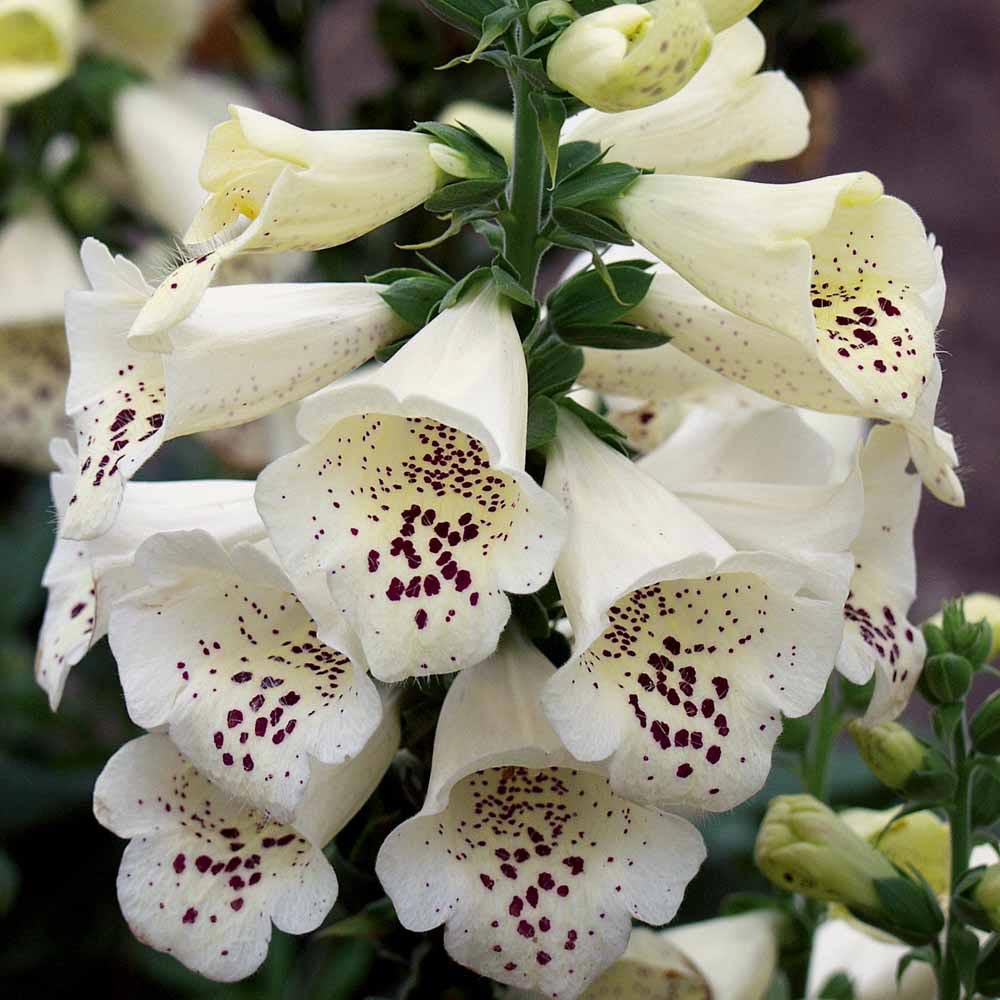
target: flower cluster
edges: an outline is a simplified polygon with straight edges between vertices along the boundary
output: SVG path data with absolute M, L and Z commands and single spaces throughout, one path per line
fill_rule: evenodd
M 796 156 L 809 139 L 805 101 L 783 73 L 763 72 L 764 38 L 748 19 L 751 0 L 656 0 L 643 4 L 512 4 L 435 0 L 429 6 L 480 36 L 478 49 L 511 71 L 516 119 L 424 123 L 411 132 L 311 132 L 239 105 L 209 135 L 199 178 L 208 195 L 187 231 L 188 257 L 155 288 L 136 265 L 89 238 L 80 253 L 89 288 L 70 293 L 65 311 L 71 370 L 65 409 L 75 440 L 52 445 L 59 537 L 45 575 L 50 599 L 38 644 L 37 678 L 57 706 L 70 668 L 107 633 L 132 721 L 149 732 L 114 755 L 94 790 L 97 820 L 128 841 L 117 884 L 123 913 L 139 939 L 215 980 L 241 979 L 264 960 L 272 925 L 297 934 L 318 928 L 337 898 L 337 879 L 322 850 L 364 804 L 400 747 L 399 697 L 433 674 L 447 682 L 423 808 L 386 837 L 375 870 L 403 926 L 418 932 L 444 925 L 445 947 L 457 961 L 513 989 L 559 998 L 611 996 L 649 976 L 688 976 L 696 995 L 732 995 L 696 951 L 726 934 L 746 935 L 749 968 L 769 978 L 778 945 L 772 915 L 676 941 L 631 929 L 633 920 L 658 926 L 671 921 L 706 852 L 692 818 L 737 807 L 763 787 L 784 719 L 810 714 L 836 669 L 853 683 L 875 682 L 864 724 L 888 723 L 901 712 L 921 674 L 925 639 L 906 619 L 916 589 L 912 536 L 923 481 L 942 501 L 962 504 L 953 445 L 934 420 L 941 378 L 934 337 L 945 299 L 940 251 L 914 212 L 866 172 L 778 186 L 734 179 L 752 163 Z M 438 270 L 392 269 L 361 283 L 220 283 L 234 260 L 340 246 L 421 205 L 449 219 L 448 235 L 471 224 L 497 252 L 493 264 L 455 281 Z M 255 481 L 130 482 L 166 440 L 253 421 L 295 403 L 298 440 Z M 542 305 L 536 295 L 540 259 L 553 246 L 585 251 Z

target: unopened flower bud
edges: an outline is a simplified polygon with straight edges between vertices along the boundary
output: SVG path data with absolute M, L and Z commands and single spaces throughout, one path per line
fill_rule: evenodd
M 1000 596 L 983 592 L 966 595 L 961 601 L 961 615 L 957 604 L 948 606 L 930 619 L 925 628 L 936 627 L 942 630 L 942 635 L 953 642 L 950 647 L 979 662 L 992 662 L 1000 653 Z M 984 637 L 988 633 L 988 644 Z M 973 652 L 981 655 L 973 656 Z
M 762 873 L 778 887 L 817 899 L 835 902 L 869 911 L 877 911 L 881 905 L 875 886 L 877 880 L 898 878 L 897 873 L 887 858 L 856 833 L 827 806 L 808 795 L 778 796 L 771 801 L 757 837 L 754 859 Z
M 975 890 L 974 897 L 976 903 L 982 908 L 987 920 L 994 931 L 1000 932 L 1000 863 L 995 863 L 986 869 Z
M 1000 691 L 985 702 L 978 710 L 971 721 L 970 730 L 974 749 L 979 752 L 990 755 L 1000 755 Z
M 971 663 L 963 656 L 952 652 L 948 652 L 930 656 L 926 662 L 920 681 L 921 691 L 928 700 L 936 704 L 952 704 L 960 701 L 968 691 L 971 683 L 973 671 Z
M 895 722 L 872 726 L 865 725 L 860 719 L 850 723 L 849 729 L 861 756 L 872 772 L 883 784 L 892 789 L 901 790 L 916 771 L 923 769 L 927 756 L 926 747 L 903 726 Z
M 528 27 L 533 34 L 537 34 L 552 21 L 563 18 L 571 20 L 575 20 L 579 15 L 567 0 L 543 0 L 531 8 L 528 17 Z
M 584 16 L 569 26 L 551 47 L 546 70 L 552 81 L 592 107 L 605 112 L 618 112 L 649 106 L 672 96 L 690 80 L 705 61 L 711 49 L 712 30 L 700 0 L 654 0 L 644 4 L 617 4 Z

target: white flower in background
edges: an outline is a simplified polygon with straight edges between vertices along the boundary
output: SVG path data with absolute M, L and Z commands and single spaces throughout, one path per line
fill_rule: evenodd
M 777 965 L 781 917 L 775 910 L 759 910 L 733 917 L 724 917 L 658 931 L 640 927 L 633 928 L 625 954 L 581 993 L 580 1000 L 740 1000 L 764 1000 Z M 528 1000 L 540 995 L 510 988 L 504 995 L 507 1000 Z
M 224 261 L 244 251 L 316 250 L 344 244 L 386 223 L 423 203 L 448 177 L 433 158 L 431 137 L 413 132 L 377 130 L 311 132 L 247 107 L 231 106 L 231 119 L 211 131 L 200 172 L 201 185 L 210 193 L 184 237 L 185 242 L 202 246 L 206 253 L 182 265 L 161 284 L 134 324 L 133 337 L 149 337 L 173 325 L 192 311 Z
M 806 423 L 803 412 L 785 407 L 748 413 L 741 419 L 709 410 L 693 411 L 675 435 L 640 463 L 640 467 L 673 492 L 737 548 L 775 551 L 813 564 L 819 574 L 828 566 L 837 581 L 841 577 L 840 552 L 852 552 L 853 574 L 844 608 L 845 626 L 836 668 L 853 683 L 864 684 L 875 674 L 876 685 L 865 720 L 869 725 L 897 717 L 907 704 L 923 667 L 925 645 L 921 632 L 906 619 L 917 590 L 913 536 L 921 494 L 919 478 L 907 472 L 910 457 L 905 432 L 895 427 L 874 427 L 862 449 L 862 423 L 852 418 L 828 418 L 821 431 Z M 842 476 L 839 449 L 852 450 L 852 474 Z
M 321 850 L 367 800 L 389 765 L 398 745 L 399 731 L 395 710 L 387 708 L 385 723 L 363 753 L 347 764 L 315 768 L 294 826 L 283 824 L 219 789 L 194 768 L 163 734 L 145 735 L 125 745 L 109 761 L 94 787 L 94 811 L 99 822 L 119 836 L 129 839 L 118 874 L 118 897 L 125 919 L 139 941 L 173 956 L 196 973 L 226 983 L 251 975 L 266 958 L 272 923 L 285 933 L 304 934 L 317 929 L 333 905 L 338 891 L 337 877 Z
M 63 302 L 66 291 L 81 286 L 85 281 L 73 241 L 54 219 L 39 208 L 13 218 L 0 231 L 0 437 L 0 461 L 35 470 L 51 469 L 47 444 L 52 437 L 66 433 L 65 394 L 70 365 L 63 329 Z
M 92 289 L 68 296 L 66 321 L 72 363 L 66 410 L 76 423 L 80 471 L 63 527 L 65 537 L 93 538 L 108 530 L 114 522 L 128 480 L 166 440 L 204 430 L 241 424 L 269 413 L 324 386 L 369 359 L 377 348 L 403 334 L 407 328 L 380 298 L 381 286 L 368 284 L 278 284 L 213 288 L 189 318 L 171 330 L 157 350 L 134 350 L 125 337 L 130 325 L 152 291 L 137 268 L 123 257 L 113 257 L 97 240 L 86 240 L 81 254 Z
M 80 32 L 80 14 L 77 0 L 0 0 L 0 106 L 14 104 L 27 100 L 55 87 L 71 72 L 75 61 Z
M 472 100 L 458 100 L 447 105 L 438 116 L 438 120 L 445 124 L 464 125 L 470 128 L 482 137 L 500 153 L 508 163 L 512 162 L 514 150 L 514 121 L 511 113 L 481 102 Z
M 665 807 L 718 811 L 734 807 L 759 790 L 768 775 L 772 748 L 781 730 L 780 715 L 801 716 L 812 710 L 825 689 L 842 633 L 841 611 L 850 573 L 850 559 L 842 560 L 839 580 L 832 571 L 818 578 L 812 564 L 767 552 L 737 552 L 696 513 L 625 458 L 596 439 L 575 417 L 559 414 L 559 431 L 546 472 L 545 487 L 566 503 L 571 531 L 556 567 L 556 577 L 574 637 L 573 656 L 553 677 L 544 695 L 545 711 L 568 749 L 581 760 L 610 760 L 611 786 L 634 801 Z
M 715 41 L 711 55 L 689 84 L 671 98 L 637 110 L 610 115 L 590 108 L 571 118 L 563 128 L 562 141 L 593 141 L 609 151 L 608 159 L 668 174 L 730 176 L 757 162 L 782 160 L 800 154 L 809 141 L 809 111 L 798 88 L 780 71 L 758 72 L 765 59 L 765 38 L 750 20 L 741 21 L 720 34 Z
M 556 670 L 516 632 L 507 634 L 494 658 L 458 676 L 448 693 L 438 722 L 431 777 L 423 810 L 389 834 L 378 855 L 375 869 L 404 927 L 421 933 L 445 924 L 445 948 L 455 960 L 499 982 L 561 998 L 573 998 L 626 949 L 632 917 L 659 926 L 674 917 L 686 886 L 706 856 L 701 837 L 687 821 L 627 802 L 613 793 L 600 766 L 580 766 L 567 754 L 540 711 L 539 695 Z
M 458 671 L 491 655 L 511 612 L 507 593 L 532 593 L 548 580 L 563 539 L 565 519 L 559 504 L 524 472 L 528 378 L 521 343 L 508 307 L 493 285 L 488 283 L 439 315 L 379 369 L 312 396 L 301 405 L 299 429 L 310 444 L 268 466 L 258 479 L 257 504 L 284 566 L 302 599 L 314 578 L 326 579 L 330 596 L 321 606 L 309 607 L 324 641 L 365 660 L 380 680 Z
M 807 996 L 818 999 L 824 986 L 836 973 L 846 974 L 853 984 L 855 1000 L 938 1000 L 937 978 L 928 963 L 911 962 L 897 981 L 897 971 L 904 956 L 911 951 L 912 946 L 875 939 L 846 920 L 828 920 L 821 924 L 814 937 L 810 963 Z
M 151 537 L 136 554 L 136 569 L 148 585 L 117 603 L 110 617 L 109 638 L 118 666 L 128 710 L 134 722 L 150 731 L 166 727 L 175 746 L 221 791 L 248 800 L 280 819 L 291 820 L 306 789 L 312 763 L 339 764 L 358 754 L 380 724 L 382 705 L 372 680 L 343 654 L 320 643 L 312 622 L 265 543 L 226 550 L 202 530 Z
M 86 10 L 91 43 L 98 49 L 141 69 L 149 75 L 156 77 L 165 75 L 179 63 L 201 28 L 210 5 L 209 0 L 99 0 Z
M 111 607 L 120 597 L 143 586 L 142 576 L 133 564 L 136 550 L 146 539 L 159 532 L 192 529 L 207 531 L 225 546 L 263 537 L 265 532 L 253 502 L 253 482 L 209 480 L 201 481 L 138 483 L 131 487 L 120 516 L 110 531 L 93 541 L 73 541 L 57 537 L 41 583 L 48 589 L 48 600 L 39 636 L 35 665 L 36 680 L 47 693 L 53 710 L 58 707 L 69 671 L 106 634 Z M 51 476 L 51 490 L 58 518 L 62 521 L 74 486 L 77 458 L 65 440 L 53 441 L 53 457 L 61 470 Z
M 594 388 L 650 400 L 672 400 L 678 387 L 685 390 L 702 385 L 692 361 L 713 372 L 774 400 L 822 412 L 887 420 L 905 427 L 911 455 L 929 489 L 942 501 L 960 506 L 965 502 L 962 487 L 954 471 L 958 462 L 951 436 L 933 425 L 943 373 L 934 352 L 933 332 L 940 320 L 945 290 L 941 248 L 921 238 L 915 229 L 908 249 L 924 246 L 934 269 L 934 280 L 919 293 L 906 297 L 905 313 L 894 313 L 904 300 L 879 296 L 873 306 L 859 298 L 859 304 L 839 309 L 832 329 L 804 338 L 779 333 L 776 322 L 765 326 L 736 315 L 700 293 L 678 274 L 658 266 L 648 293 L 627 319 L 673 336 L 670 345 L 643 351 L 587 350 L 581 382 Z M 891 199 L 882 199 L 919 229 L 915 216 Z M 627 255 L 615 250 L 608 260 L 637 256 L 633 247 Z M 889 278 L 885 287 L 899 290 L 900 281 Z M 814 298 L 813 303 L 834 302 L 834 298 Z M 816 307 L 817 316 L 828 309 Z

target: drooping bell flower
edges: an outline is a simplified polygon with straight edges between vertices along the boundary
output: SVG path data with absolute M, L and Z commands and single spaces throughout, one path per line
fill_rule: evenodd
M 310 610 L 325 641 L 365 660 L 376 678 L 390 680 L 461 670 L 490 656 L 511 613 L 507 593 L 531 593 L 547 582 L 564 536 L 564 514 L 559 504 L 524 472 L 528 378 L 521 343 L 508 307 L 494 286 L 487 283 L 435 318 L 379 369 L 311 396 L 302 406 L 298 428 L 310 444 L 272 463 L 258 478 L 257 503 L 284 567 L 301 594 L 317 576 L 328 585 L 328 600 Z
M 405 928 L 422 933 L 445 924 L 445 947 L 455 960 L 499 982 L 552 997 L 575 998 L 626 949 L 633 917 L 658 926 L 675 915 L 686 886 L 706 855 L 700 834 L 685 820 L 628 802 L 614 792 L 601 765 L 581 765 L 568 755 L 540 710 L 540 694 L 556 670 L 515 631 L 506 634 L 495 656 L 458 676 L 448 693 L 438 722 L 430 783 L 422 811 L 390 834 L 379 853 L 375 869 Z

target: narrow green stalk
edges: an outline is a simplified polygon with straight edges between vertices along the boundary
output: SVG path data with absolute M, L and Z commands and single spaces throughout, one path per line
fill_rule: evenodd
M 817 709 L 807 746 L 803 755 L 802 772 L 803 783 L 808 793 L 821 801 L 826 801 L 829 781 L 829 764 L 836 739 L 840 731 L 842 719 L 834 688 L 834 683 L 830 681 Z
M 531 85 L 526 79 L 515 71 L 510 76 L 513 93 L 513 106 L 515 122 L 515 144 L 509 192 L 509 211 L 503 220 L 505 257 L 518 270 L 523 286 L 533 291 L 536 282 L 539 260 L 538 243 L 546 164 L 536 112 L 530 103 Z M 519 48 L 523 37 L 524 27 L 519 24 L 516 29 Z
M 966 732 L 966 720 L 964 714 L 956 730 L 953 743 L 952 759 L 958 781 L 954 799 L 948 810 L 951 836 L 951 885 L 955 886 L 968 869 L 972 849 L 971 796 L 973 767 L 969 756 Z M 946 939 L 943 958 L 939 970 L 940 1000 L 961 1000 L 962 990 L 957 961 L 953 957 L 949 935 Z M 949 913 L 949 921 L 956 919 L 954 913 Z

